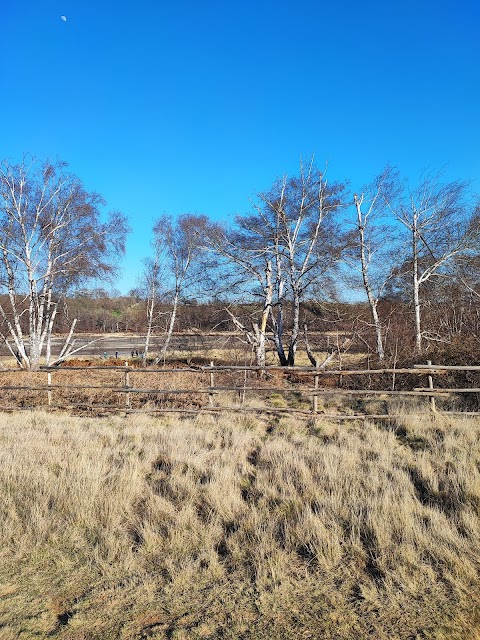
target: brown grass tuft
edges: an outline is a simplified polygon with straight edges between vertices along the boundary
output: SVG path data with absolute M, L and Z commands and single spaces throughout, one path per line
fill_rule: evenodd
M 300 424 L 291 418 L 258 418 L 252 415 L 154 418 L 141 417 L 93 419 L 31 412 L 0 416 L 0 536 L 0 614 L 1 638 L 233 638 L 429 639 L 460 640 L 477 638 L 480 627 L 480 421 L 471 419 L 409 418 L 384 426 L 367 423 L 345 427 L 318 421 Z

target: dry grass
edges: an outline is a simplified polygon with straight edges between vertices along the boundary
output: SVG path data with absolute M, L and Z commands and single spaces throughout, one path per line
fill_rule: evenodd
M 176 362 L 175 370 L 162 373 L 153 369 L 148 372 L 131 370 L 129 374 L 129 388 L 153 391 L 140 393 L 130 392 L 130 405 L 132 409 L 152 410 L 159 409 L 197 409 L 210 405 L 207 389 L 210 385 L 210 373 L 201 371 L 190 371 Z M 73 370 L 59 368 L 51 373 L 53 405 L 72 408 L 82 404 L 84 411 L 94 415 L 98 413 L 97 408 L 107 407 L 119 411 L 125 410 L 127 394 L 111 390 L 107 386 L 125 387 L 125 372 L 106 367 L 102 370 L 91 369 L 82 362 L 83 370 Z M 7 408 L 36 408 L 48 406 L 48 391 L 28 388 L 47 384 L 47 373 L 20 370 L 0 371 L 0 386 L 10 386 L 15 388 L 3 390 L 0 402 L 0 410 Z M 214 387 L 262 387 L 268 389 L 278 387 L 285 389 L 286 400 L 282 400 L 282 405 L 308 409 L 311 405 L 311 398 L 302 393 L 300 385 L 284 377 L 282 371 L 275 371 L 262 380 L 253 372 L 248 372 L 248 378 L 243 371 L 216 371 L 214 375 Z M 240 399 L 238 391 L 228 392 L 215 392 L 215 404 L 229 407 L 238 406 Z M 257 393 L 249 391 L 246 404 L 277 407 L 276 396 L 271 401 L 268 393 Z M 158 389 L 171 391 L 171 393 L 154 393 Z M 81 388 L 91 385 L 103 388 Z M 113 361 L 114 366 L 121 366 L 120 362 Z M 183 389 L 184 393 L 177 392 Z
M 59 368 L 51 374 L 53 386 L 52 401 L 54 405 L 68 406 L 83 403 L 88 410 L 94 410 L 95 406 L 109 406 L 120 409 L 125 407 L 125 394 L 112 391 L 106 386 L 124 387 L 125 383 L 125 372 L 106 368 L 102 370 L 88 369 L 78 371 Z M 209 402 L 207 396 L 195 393 L 195 388 L 209 385 L 207 374 L 193 373 L 179 369 L 177 373 L 148 373 L 134 372 L 130 373 L 130 386 L 143 389 L 187 389 L 189 393 L 179 394 L 156 394 L 152 393 L 132 394 L 130 400 L 132 408 L 143 408 L 168 407 L 179 408 L 198 407 Z M 0 407 L 35 407 L 48 406 L 47 390 L 13 389 L 4 391 L 0 403 Z M 26 386 L 47 385 L 47 376 L 45 372 L 20 371 L 0 372 L 0 385 Z M 105 388 L 80 388 L 84 386 L 92 385 Z M 63 388 L 54 388 L 58 384 Z
M 0 639 L 49 637 L 75 639 L 206 638 L 257 639 L 284 638 L 468 640 L 479 637 L 480 622 L 480 422 L 471 419 L 409 418 L 388 427 L 371 424 L 341 427 L 327 423 L 301 423 L 290 419 L 204 416 L 194 419 L 141 417 L 94 419 L 30 413 L 0 416 L 0 536 Z

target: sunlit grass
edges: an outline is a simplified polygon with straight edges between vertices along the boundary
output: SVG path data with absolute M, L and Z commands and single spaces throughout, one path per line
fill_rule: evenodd
M 347 427 L 327 422 L 237 415 L 155 419 L 144 417 L 90 419 L 31 412 L 0 416 L 0 529 L 3 541 L 0 556 L 0 638 L 13 638 L 270 638 L 393 639 L 423 638 L 457 640 L 477 637 L 480 620 L 480 437 L 479 420 L 410 417 L 384 425 L 352 423 Z

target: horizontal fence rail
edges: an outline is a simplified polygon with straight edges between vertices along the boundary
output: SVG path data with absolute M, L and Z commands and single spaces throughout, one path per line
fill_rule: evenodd
M 332 397 L 374 399 L 397 397 L 425 397 L 432 412 L 437 412 L 436 399 L 441 400 L 456 394 L 480 394 L 480 387 L 434 387 L 433 376 L 444 376 L 455 371 L 470 372 L 480 371 L 480 366 L 461 366 L 418 364 L 411 368 L 398 368 L 329 370 L 309 367 L 218 365 L 178 368 L 138 368 L 125 365 L 79 367 L 81 366 L 41 367 L 39 371 L 27 371 L 16 368 L 0 369 L 0 387 L 5 404 L 0 410 L 32 409 L 41 406 L 51 409 L 76 409 L 130 413 L 214 413 L 225 411 L 288 413 L 340 420 L 371 419 L 394 419 L 402 416 L 385 413 L 331 413 L 318 407 L 319 398 Z M 341 388 L 338 384 L 369 376 L 392 376 L 393 388 Z M 410 389 L 395 389 L 396 376 L 413 376 L 417 379 L 427 376 L 428 386 L 414 386 Z M 286 405 L 294 396 L 296 406 L 278 406 L 271 402 L 277 394 Z M 247 397 L 262 397 L 266 403 L 252 407 L 246 403 Z M 216 402 L 219 398 L 224 398 L 225 394 L 234 394 L 235 401 L 227 405 Z M 159 376 L 166 384 L 149 385 L 146 381 L 152 375 Z M 448 414 L 480 415 L 477 411 L 441 411 Z M 8 377 L 16 374 L 15 383 L 8 383 Z M 238 375 L 243 375 L 242 383 L 238 383 Z M 58 379 L 65 376 L 70 377 L 62 382 Z M 92 379 L 84 382 L 85 375 Z M 251 377 L 256 376 L 254 385 Z M 327 386 L 321 386 L 322 380 Z

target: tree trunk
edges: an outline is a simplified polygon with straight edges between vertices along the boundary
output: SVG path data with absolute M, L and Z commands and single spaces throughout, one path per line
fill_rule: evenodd
M 294 304 L 293 323 L 289 347 L 288 356 L 288 366 L 294 366 L 295 362 L 295 356 L 297 348 L 298 342 L 299 329 L 300 309 L 300 297 L 299 293 L 296 288 L 294 291 L 294 298 L 293 302 Z
M 165 339 L 164 343 L 157 357 L 154 361 L 152 366 L 157 366 L 164 357 L 169 347 L 169 346 L 173 332 L 175 322 L 177 313 L 178 303 L 180 292 L 181 291 L 177 290 L 174 299 L 172 312 L 170 318 L 169 325 Z
M 265 367 L 266 359 L 266 353 L 265 348 L 266 342 L 265 337 L 265 333 L 259 330 L 257 341 L 257 343 L 254 348 L 255 356 L 255 365 L 259 367 Z
M 264 367 L 266 362 L 266 330 L 268 317 L 271 309 L 273 296 L 272 273 L 272 264 L 270 260 L 266 263 L 265 273 L 266 281 L 264 303 L 260 327 L 258 334 L 257 343 L 258 343 L 255 351 L 257 366 Z
M 38 370 L 40 366 L 40 343 L 39 336 L 34 332 L 30 334 L 30 350 L 28 358 L 29 360 L 29 370 Z
M 375 327 L 376 335 L 377 349 L 377 353 L 379 360 L 383 360 L 385 356 L 384 351 L 383 342 L 382 329 L 377 310 L 377 305 L 372 303 L 371 307 L 371 311 L 373 322 Z
M 282 273 L 280 256 L 277 250 L 276 260 L 277 264 L 277 284 L 276 282 L 277 292 L 276 319 L 271 307 L 271 313 L 274 337 L 274 341 L 279 360 L 281 366 L 287 366 L 288 362 L 283 345 L 283 330 L 284 326 L 283 307 L 283 302 L 284 282 L 282 278 Z
M 365 251 L 365 229 L 367 216 L 362 216 L 361 207 L 363 196 L 359 199 L 355 193 L 354 202 L 357 212 L 357 221 L 359 233 L 360 247 L 360 256 L 362 277 L 369 305 L 373 323 L 375 328 L 377 348 L 376 349 L 379 360 L 384 360 L 384 353 L 382 329 L 377 310 L 378 299 L 376 299 L 371 288 L 368 267 L 369 263 Z
M 417 353 L 421 353 L 422 349 L 421 313 L 419 290 L 420 285 L 419 281 L 418 254 L 418 240 L 417 217 L 416 212 L 414 214 L 412 229 L 412 245 L 413 267 L 413 298 L 415 322 L 415 345 Z
M 147 313 L 147 333 L 146 331 L 144 350 L 142 363 L 144 368 L 146 367 L 151 335 L 152 332 L 153 316 L 155 301 L 153 295 L 151 300 L 146 302 L 148 306 Z
M 72 350 L 74 345 L 74 341 L 72 340 L 76 324 L 77 324 L 77 319 L 74 319 L 70 328 L 69 333 L 66 339 L 58 357 L 53 364 L 57 364 L 64 361 L 66 357 L 70 354 Z M 50 347 L 51 337 L 51 333 L 47 341 L 46 364 L 50 366 L 51 354 Z
M 277 316 L 276 321 L 272 316 L 274 332 L 274 341 L 279 360 L 281 366 L 288 366 L 288 362 L 283 346 L 283 307 L 281 302 L 279 302 L 277 310 Z

